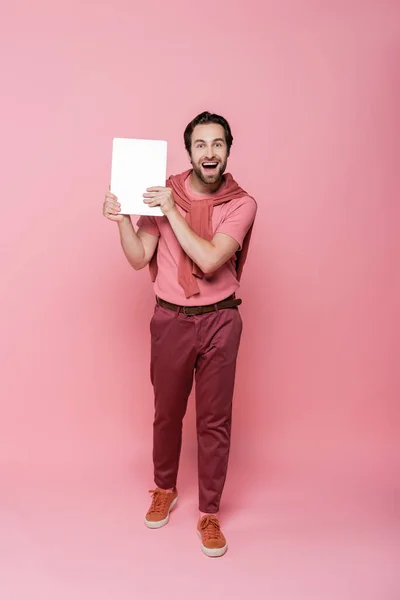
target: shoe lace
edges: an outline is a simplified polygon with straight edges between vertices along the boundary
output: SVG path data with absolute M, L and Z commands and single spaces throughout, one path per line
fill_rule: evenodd
M 220 526 L 218 519 L 214 516 L 204 516 L 200 522 L 200 528 L 206 540 L 219 539 L 221 535 L 221 531 Z
M 151 506 L 149 510 L 149 514 L 156 513 L 163 513 L 165 509 L 168 500 L 168 496 L 167 492 L 164 492 L 160 490 L 150 490 L 149 493 L 152 494 L 152 502 Z

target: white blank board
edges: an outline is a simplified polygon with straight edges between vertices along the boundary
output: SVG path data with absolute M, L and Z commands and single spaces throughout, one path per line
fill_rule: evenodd
M 114 138 L 112 150 L 111 183 L 111 192 L 117 196 L 121 206 L 121 214 L 163 216 L 160 207 L 150 207 L 143 203 L 143 195 L 148 187 L 165 186 L 166 182 L 167 156 L 167 141 L 161 141 L 125 138 Z

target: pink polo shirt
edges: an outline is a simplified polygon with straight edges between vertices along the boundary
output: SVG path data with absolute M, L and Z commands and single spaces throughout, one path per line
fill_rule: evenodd
M 178 305 L 189 306 L 198 306 L 216 303 L 235 293 L 239 287 L 235 266 L 235 256 L 214 272 L 197 279 L 200 293 L 189 298 L 185 297 L 184 291 L 178 282 L 178 265 L 182 250 L 166 216 L 160 217 L 142 216 L 137 223 L 138 227 L 150 234 L 159 237 L 157 256 L 158 272 L 157 278 L 154 284 L 154 292 L 160 298 Z M 236 240 L 241 248 L 244 239 L 255 218 L 257 207 L 255 202 L 252 198 L 245 196 L 214 207 L 212 216 L 213 234 L 220 233 L 226 234 Z M 187 196 L 194 202 L 207 196 L 195 193 L 191 190 L 187 179 L 185 183 Z M 178 206 L 177 207 L 183 216 L 185 212 Z

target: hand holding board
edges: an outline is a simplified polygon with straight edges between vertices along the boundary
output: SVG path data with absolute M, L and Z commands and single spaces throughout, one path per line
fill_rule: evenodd
M 112 150 L 111 185 L 111 192 L 117 196 L 121 206 L 121 214 L 138 215 L 163 216 L 162 210 L 158 207 L 150 207 L 143 203 L 143 195 L 148 187 L 159 186 L 165 186 L 166 180 L 167 156 L 167 142 L 163 141 L 123 138 L 114 138 Z

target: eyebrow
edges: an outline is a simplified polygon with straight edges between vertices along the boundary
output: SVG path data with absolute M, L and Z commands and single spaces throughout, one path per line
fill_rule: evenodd
M 221 142 L 225 143 L 225 140 L 222 138 L 217 138 L 211 141 L 216 142 Z M 202 139 L 198 139 L 193 142 L 195 143 L 200 143 L 198 142 L 205 143 L 206 143 L 206 141 Z

